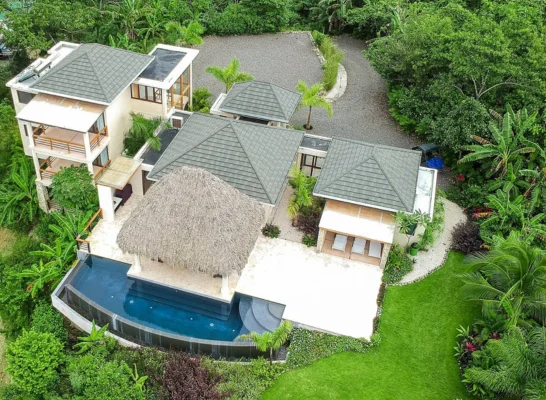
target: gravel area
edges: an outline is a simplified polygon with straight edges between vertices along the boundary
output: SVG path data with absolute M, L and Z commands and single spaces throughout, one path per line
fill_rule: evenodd
M 415 259 L 415 263 L 412 271 L 403 278 L 400 282 L 402 285 L 411 283 L 422 279 L 434 271 L 442 266 L 451 247 L 452 239 L 452 229 L 460 222 L 465 221 L 467 217 L 459 206 L 449 200 L 443 199 L 445 212 L 444 229 L 440 235 L 436 240 L 432 248 L 427 251 L 419 252 Z
M 214 99 L 225 90 L 224 86 L 204 70 L 209 66 L 215 66 L 226 67 L 233 57 L 237 57 L 241 65 L 240 70 L 254 76 L 256 80 L 271 82 L 290 90 L 294 90 L 299 80 L 303 80 L 309 83 L 319 82 L 322 78 L 322 69 L 308 34 L 303 32 L 289 33 L 217 37 L 213 36 L 205 37 L 203 45 L 195 47 L 201 51 L 193 64 L 193 79 L 195 88 L 206 86 L 211 90 Z
M 270 81 L 288 89 L 294 89 L 300 79 L 310 84 L 320 82 L 322 78 L 322 69 L 308 34 L 304 32 L 248 36 L 216 37 L 206 37 L 203 45 L 199 46 L 200 53 L 194 62 L 194 87 L 207 86 L 216 98 L 223 88 L 211 75 L 205 72 L 206 67 L 211 65 L 226 66 L 235 55 L 240 61 L 242 71 L 252 74 L 258 80 Z M 336 39 L 339 48 L 346 53 L 342 63 L 346 69 L 348 82 L 345 94 L 333 104 L 334 116 L 330 119 L 324 110 L 315 109 L 312 115 L 313 134 L 331 137 L 342 137 L 407 148 L 415 145 L 418 140 L 403 133 L 388 112 L 385 82 L 374 70 L 362 54 L 363 42 L 349 36 L 341 36 Z M 293 117 L 291 123 L 295 125 L 302 125 L 306 122 L 307 110 L 299 109 Z

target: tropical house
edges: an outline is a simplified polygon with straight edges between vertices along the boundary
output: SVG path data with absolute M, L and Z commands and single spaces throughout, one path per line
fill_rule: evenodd
M 327 155 L 314 189 L 313 195 L 327 199 L 319 226 L 318 251 L 385 267 L 392 243 L 406 244 L 407 240 L 396 226 L 395 213 L 400 211 L 407 213 L 422 212 L 432 219 L 434 210 L 437 170 L 421 167 L 421 154 L 417 151 L 380 145 L 345 139 L 334 138 L 329 147 Z M 424 231 L 424 226 L 418 226 L 411 234 L 410 243 L 415 242 Z
M 286 89 L 268 82 L 256 81 L 235 83 L 231 88 L 227 94 L 221 93 L 211 108 L 211 114 L 216 115 L 259 123 L 263 123 L 272 126 L 286 127 L 299 104 L 301 99 L 301 94 Z
M 191 104 L 192 82 L 192 63 L 199 50 L 163 45 L 158 45 L 147 55 L 96 44 L 81 44 L 60 42 L 48 50 L 47 58 L 39 58 L 6 84 L 11 90 L 25 154 L 32 158 L 36 172 L 36 181 L 40 206 L 45 212 L 55 205 L 50 201 L 48 188 L 52 182 L 52 177 L 63 167 L 85 164 L 96 181 L 100 177 L 107 165 L 122 154 L 124 138 L 131 125 L 131 112 L 140 113 L 147 117 L 159 117 L 172 120 L 173 126 L 180 122 L 179 111 Z

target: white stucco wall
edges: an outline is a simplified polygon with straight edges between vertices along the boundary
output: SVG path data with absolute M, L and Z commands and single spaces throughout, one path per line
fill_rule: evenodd
M 105 111 L 105 122 L 108 127 L 109 137 L 110 137 L 109 150 L 109 156 L 111 160 L 115 160 L 124 150 L 123 141 L 127 132 L 130 128 L 132 123 L 130 113 L 132 105 L 132 101 L 129 87 L 119 95 Z
M 136 113 L 139 113 L 143 115 L 148 118 L 159 117 L 165 117 L 167 113 L 166 100 L 166 92 L 164 89 L 162 92 L 162 104 L 131 98 L 131 110 Z M 130 97 L 130 91 L 129 94 Z

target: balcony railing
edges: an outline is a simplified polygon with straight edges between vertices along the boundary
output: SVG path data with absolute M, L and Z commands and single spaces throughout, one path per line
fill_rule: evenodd
M 93 178 L 95 182 L 97 181 L 104 172 L 109 165 L 110 165 L 111 161 L 112 160 L 108 160 L 105 164 L 105 165 L 100 168 L 100 170 L 95 173 Z
M 52 164 L 56 159 L 56 157 L 48 157 L 47 159 L 43 161 L 40 165 L 40 171 L 41 179 L 52 179 L 53 177 L 58 171 L 53 170 Z
M 91 251 L 91 247 L 89 239 L 88 239 L 90 234 L 99 221 L 103 217 L 102 213 L 102 209 L 99 209 L 91 218 L 84 228 L 82 232 L 78 236 L 76 239 L 77 245 L 78 250 L 84 251 L 90 253 Z
M 104 126 L 96 135 L 90 142 L 90 148 L 92 152 L 95 148 L 100 146 L 102 140 L 103 142 L 106 137 L 108 137 L 108 130 L 107 126 Z
M 86 152 L 84 143 L 77 143 L 73 141 L 46 136 L 46 127 L 42 124 L 33 130 L 33 138 L 35 146 L 41 146 L 54 151 L 65 152 L 69 154 L 81 154 L 85 156 Z M 95 136 L 90 141 L 90 150 L 92 151 L 98 147 L 100 147 L 102 142 L 108 137 L 108 129 L 106 126 L 96 134 L 88 133 Z

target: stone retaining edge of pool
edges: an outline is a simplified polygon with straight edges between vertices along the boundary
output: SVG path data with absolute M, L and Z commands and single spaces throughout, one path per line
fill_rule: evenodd
M 97 326 L 102 326 L 108 323 L 111 329 L 114 325 L 121 329 L 120 333 L 132 337 L 122 331 L 137 333 L 140 337 L 144 336 L 144 340 L 135 337 L 133 338 L 148 345 L 166 348 L 166 349 L 174 347 L 197 354 L 207 354 L 213 357 L 238 358 L 254 358 L 265 354 L 257 350 L 255 345 L 251 342 L 219 341 L 193 338 L 182 335 L 172 334 L 151 328 L 128 320 L 110 312 L 86 297 L 71 285 L 77 271 L 85 260 L 80 260 L 76 266 L 69 271 L 51 295 L 52 305 L 78 328 L 85 332 L 90 333 L 92 328 L 92 322 L 69 304 L 70 300 L 76 304 L 84 302 L 91 312 L 97 315 Z M 107 335 L 113 338 L 121 345 L 125 347 L 137 348 L 141 345 L 107 330 Z

